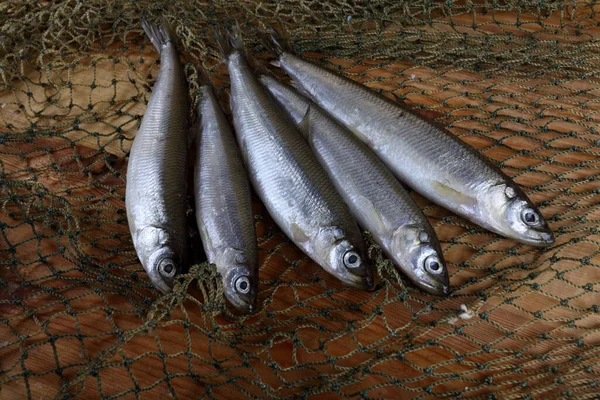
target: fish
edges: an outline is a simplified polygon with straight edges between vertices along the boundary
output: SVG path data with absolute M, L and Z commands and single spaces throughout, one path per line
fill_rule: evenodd
M 489 160 L 472 147 L 436 123 L 350 79 L 294 55 L 285 34 L 272 29 L 270 39 L 264 42 L 277 55 L 273 64 L 283 69 L 293 80 L 292 84 L 371 148 L 395 175 L 400 180 L 429 200 L 488 230 L 522 243 L 537 246 L 548 246 L 554 242 L 554 236 L 542 214 L 525 193 L 514 181 Z
M 304 136 L 361 227 L 371 232 L 374 240 L 399 269 L 418 287 L 434 295 L 445 295 L 449 293 L 449 278 L 440 243 L 434 230 L 420 208 L 401 184 L 370 149 L 355 136 L 326 114 L 319 106 L 270 75 L 261 75 L 259 80 L 286 111 Z
M 205 253 L 209 262 L 216 265 L 216 269 L 222 278 L 225 298 L 239 311 L 250 314 L 256 307 L 256 297 L 258 289 L 258 252 L 250 188 L 247 174 L 237 147 L 236 139 L 222 110 L 207 77 L 203 77 L 204 82 L 199 89 L 198 115 L 200 119 L 196 143 L 196 158 L 194 162 L 194 192 L 196 219 Z
M 130 151 L 126 181 L 126 195 L 125 200 L 128 223 L 135 250 L 140 261 L 154 286 L 163 293 L 170 292 L 177 275 L 182 272 L 187 258 L 186 252 L 187 232 L 186 224 L 187 192 L 186 176 L 188 141 L 188 88 L 183 69 L 178 56 L 176 45 L 176 37 L 164 18 L 160 23 L 154 25 L 142 19 L 142 28 L 160 54 L 160 70 L 145 112 Z
M 248 63 L 239 27 L 225 37 L 218 29 L 215 34 L 223 58 L 229 72 L 231 109 L 236 136 L 252 185 L 272 218 L 285 234 L 308 256 L 325 270 L 347 285 L 364 289 L 371 288 L 373 281 L 373 271 L 365 255 L 361 233 L 356 222 L 307 143 L 291 121 L 259 82 Z

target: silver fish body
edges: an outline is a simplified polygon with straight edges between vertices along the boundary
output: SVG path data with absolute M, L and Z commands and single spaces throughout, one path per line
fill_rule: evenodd
M 210 85 L 205 85 L 200 88 L 200 98 L 198 108 L 200 123 L 199 135 L 196 142 L 197 156 L 194 165 L 194 189 L 196 209 L 196 218 L 204 249 L 209 262 L 214 263 L 223 280 L 224 295 L 237 310 L 247 313 L 252 312 L 255 306 L 258 286 L 258 251 L 248 178 L 232 131 Z
M 327 271 L 348 285 L 360 288 L 370 287 L 372 283 L 372 271 L 364 256 L 362 238 L 357 225 L 346 206 L 312 152 L 309 146 L 290 120 L 261 85 L 248 65 L 238 36 L 233 40 L 234 50 L 223 50 L 231 81 L 231 104 L 235 129 L 240 147 L 254 188 L 272 217 L 285 234 L 306 254 Z
M 181 64 L 178 56 L 174 38 L 165 23 L 159 26 L 150 25 L 144 20 L 143 27 L 160 54 L 161 67 L 146 110 L 130 151 L 126 181 L 126 205 L 129 227 L 137 255 L 155 287 L 164 293 L 170 291 L 175 277 L 181 271 L 186 260 L 185 251 L 187 230 L 185 214 L 186 210 L 186 185 L 188 92 L 187 85 Z
M 470 146 L 432 122 L 358 83 L 302 59 L 282 49 L 277 62 L 310 98 L 371 148 L 399 179 L 430 200 L 491 231 L 527 244 L 543 246 L 553 243 L 554 237 L 542 215 L 525 194 L 510 178 Z
M 371 232 L 375 241 L 400 269 L 419 287 L 435 295 L 447 294 L 449 289 L 448 275 L 440 245 L 435 232 L 422 211 L 398 181 L 370 149 L 313 103 L 292 89 L 271 76 L 263 76 L 259 79 L 288 113 L 298 126 L 353 214 L 361 226 Z

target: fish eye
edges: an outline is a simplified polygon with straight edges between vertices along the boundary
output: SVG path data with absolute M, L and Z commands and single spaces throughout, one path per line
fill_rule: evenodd
M 250 281 L 248 277 L 246 276 L 241 276 L 236 279 L 235 284 L 235 290 L 240 293 L 242 294 L 246 294 L 250 292 Z
M 361 258 L 357 252 L 353 251 L 347 251 L 344 255 L 343 259 L 344 265 L 348 268 L 355 268 L 360 266 L 361 264 Z
M 425 269 L 429 272 L 433 274 L 438 274 L 442 273 L 443 269 L 442 264 L 437 255 L 433 254 L 426 258 L 424 265 L 425 265 Z
M 175 276 L 177 268 L 176 268 L 174 260 L 173 260 L 169 258 L 163 258 L 159 263 L 159 273 L 165 278 L 171 278 Z
M 539 222 L 539 217 L 536 211 L 533 210 L 529 208 L 527 208 L 523 210 L 521 215 L 522 219 L 526 224 L 530 225 L 534 225 Z

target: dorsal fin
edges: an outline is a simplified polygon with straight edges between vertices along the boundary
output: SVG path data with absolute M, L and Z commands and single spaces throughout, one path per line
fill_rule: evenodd
M 303 96 L 308 98 L 312 100 L 312 98 L 311 94 L 302 87 L 300 83 L 299 83 L 295 80 L 292 79 L 290 82 L 290 85 Z
M 298 130 L 302 133 L 307 137 L 310 137 L 311 127 L 310 115 L 309 115 L 311 110 L 311 106 L 310 103 L 304 115 L 301 120 L 297 125 Z

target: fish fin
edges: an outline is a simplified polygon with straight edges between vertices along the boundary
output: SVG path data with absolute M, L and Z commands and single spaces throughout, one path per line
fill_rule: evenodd
M 242 158 L 244 165 L 248 171 L 249 166 L 248 163 L 248 157 L 247 144 L 245 140 L 239 142 L 239 149 L 242 156 Z
M 296 223 L 292 223 L 291 226 L 292 239 L 297 243 L 303 243 L 309 241 L 310 239 L 304 232 Z
M 198 88 L 194 91 L 195 95 L 195 103 L 196 117 L 195 121 L 189 121 L 189 127 L 187 135 L 187 144 L 189 150 L 196 141 L 200 139 L 201 132 L 200 126 L 202 117 L 200 110 L 200 106 L 202 102 L 204 96 L 202 88 L 211 85 L 210 80 L 203 69 L 200 67 L 196 68 L 198 79 Z
M 188 131 L 187 138 L 187 145 L 189 150 L 194 144 L 195 142 L 200 140 L 200 134 L 201 136 L 200 127 L 201 116 L 199 114 L 198 117 L 196 121 L 191 125 Z
M 290 85 L 303 96 L 308 98 L 312 100 L 313 99 L 310 93 L 303 88 L 296 80 L 293 79 L 290 81 Z
M 210 76 L 206 70 L 201 66 L 197 68 L 198 72 L 198 82 L 200 86 L 213 86 Z
M 266 75 L 270 73 L 266 67 L 254 56 L 251 54 L 246 54 L 246 58 L 248 62 L 248 64 L 253 70 L 256 75 Z
M 256 67 L 255 72 L 256 76 L 257 74 L 259 78 L 263 76 L 268 76 L 277 79 L 276 75 L 265 66 L 261 64 L 260 66 Z
M 246 54 L 240 27 L 238 22 L 236 20 L 236 24 L 230 31 L 223 32 L 220 28 L 216 27 L 214 35 L 216 40 L 219 51 L 224 59 L 229 55 L 235 51 L 239 51 Z
M 311 105 L 309 104 L 307 109 L 304 115 L 301 120 L 297 125 L 297 129 L 301 132 L 306 136 L 308 137 L 310 136 L 311 128 L 310 113 L 311 109 Z
M 245 55 L 245 48 L 241 28 L 238 21 L 236 20 L 235 26 L 228 32 L 228 36 L 229 42 L 232 48 L 238 51 L 244 52 Z
M 274 53 L 279 56 L 286 52 L 292 53 L 291 46 L 289 40 L 289 36 L 286 31 L 283 25 L 280 23 L 277 31 L 273 26 L 269 26 L 269 34 L 263 33 L 261 36 L 262 44 L 267 48 L 269 52 Z
M 447 185 L 444 184 L 438 181 L 433 181 L 432 185 L 437 192 L 442 198 L 446 198 L 457 204 L 463 205 L 465 208 L 469 209 L 473 208 L 477 206 L 477 200 L 469 196 L 463 194 Z
M 230 54 L 233 50 L 228 39 L 227 34 L 222 31 L 219 27 L 215 27 L 214 31 L 214 35 L 217 45 L 219 51 L 222 57 L 224 58 Z
M 259 76 L 268 75 L 272 73 L 263 65 L 259 63 L 258 62 L 255 58 L 254 61 L 256 62 L 256 66 L 254 68 L 254 73 Z
M 162 48 L 170 44 L 176 47 L 176 35 L 174 31 L 164 16 L 161 16 L 159 24 L 154 23 L 150 23 L 145 17 L 142 17 L 141 22 L 142 27 L 144 31 L 151 41 L 159 53 L 161 54 Z
M 359 195 L 356 199 L 357 204 L 359 209 L 365 220 L 369 221 L 371 226 L 375 227 L 375 231 L 370 232 L 376 235 L 383 235 L 388 229 L 381 216 L 371 201 L 365 197 Z
M 394 98 L 397 103 L 400 103 L 400 105 L 404 105 L 405 98 L 403 97 L 398 96 L 396 93 L 392 92 L 391 94 L 392 94 Z
M 277 47 L 272 40 L 271 35 L 271 34 L 263 30 L 259 30 L 258 32 L 258 36 L 261 44 L 266 48 L 269 53 L 273 53 L 274 54 L 279 55 L 279 52 Z M 272 30 L 270 26 L 268 27 Z
M 407 246 L 407 241 L 410 242 L 410 238 L 416 236 L 416 231 L 414 226 L 410 225 L 401 225 L 391 233 L 390 245 L 390 249 L 392 253 L 397 254 L 402 254 L 406 252 Z M 412 269 L 409 264 L 408 265 L 400 266 L 402 270 L 406 268 Z
M 220 86 L 219 83 L 219 81 L 221 85 L 223 84 L 230 85 L 231 83 L 229 75 L 220 75 L 217 80 L 217 87 Z

